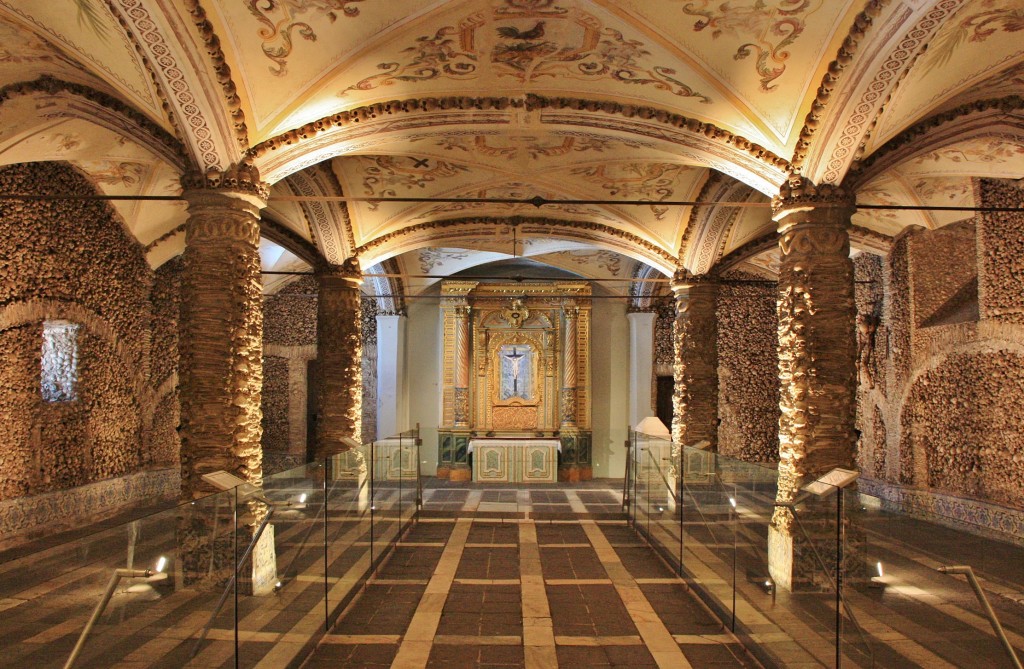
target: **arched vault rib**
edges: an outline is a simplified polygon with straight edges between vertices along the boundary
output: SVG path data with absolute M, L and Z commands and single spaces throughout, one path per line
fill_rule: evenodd
M 894 2 L 877 21 L 873 18 L 882 13 L 878 1 L 868 4 L 873 16 L 865 14 L 866 22 L 859 20 L 850 32 L 863 35 L 863 39 L 846 42 L 825 76 L 814 106 L 809 114 L 792 162 L 806 178 L 817 184 L 840 184 L 851 165 L 859 156 L 862 146 L 892 93 L 946 19 L 957 11 L 968 0 L 938 0 L 913 7 Z
M 366 279 L 377 302 L 378 310 L 378 315 L 401 315 L 405 313 L 404 285 L 401 278 L 395 275 L 400 274 L 400 268 L 394 258 L 389 258 L 364 270 L 364 274 L 369 275 Z
M 923 154 L 937 151 L 954 144 L 973 139 L 994 136 L 1005 137 L 1024 145 L 1024 98 L 1017 96 L 980 101 L 960 106 L 932 116 L 908 128 L 888 141 L 870 156 L 853 167 L 847 177 L 845 185 L 854 191 L 886 171 Z
M 337 156 L 358 151 L 364 152 L 389 141 L 402 133 L 441 134 L 468 128 L 512 128 L 522 110 L 535 113 L 541 124 L 552 129 L 560 127 L 583 127 L 659 143 L 688 163 L 712 167 L 727 173 L 768 195 L 775 195 L 788 173 L 788 162 L 763 147 L 714 125 L 656 108 L 577 98 L 552 98 L 529 94 L 524 97 L 481 97 L 417 98 L 373 104 L 332 115 L 262 142 L 250 150 L 250 155 L 264 179 L 273 183 L 301 169 Z
M 635 281 L 629 287 L 629 309 L 633 311 L 650 311 L 655 307 L 654 303 L 659 284 L 652 279 L 668 277 L 654 267 L 640 262 L 636 267 L 632 277 Z
M 279 245 L 313 267 L 316 268 L 326 263 L 318 248 L 313 244 L 302 237 L 264 212 L 260 221 L 260 230 L 261 236 Z
M 188 152 L 196 167 L 204 172 L 210 169 L 225 170 L 240 161 L 245 151 L 236 134 L 236 122 L 222 81 L 218 83 L 219 74 L 195 67 L 190 52 L 191 44 L 181 42 L 179 36 L 190 33 L 194 28 L 179 24 L 180 18 L 175 12 L 152 11 L 140 0 L 109 0 L 108 5 L 117 20 L 145 60 L 170 109 L 171 118 L 183 132 Z
M 179 170 L 184 170 L 188 162 L 184 145 L 158 125 L 134 109 L 111 95 L 81 84 L 67 82 L 47 76 L 31 81 L 15 83 L 0 88 L 0 106 L 14 103 L 17 98 L 31 96 L 48 98 L 46 113 L 49 117 L 57 116 L 80 119 L 100 126 L 141 145 Z
M 315 245 L 329 264 L 340 265 L 351 256 L 355 245 L 346 202 L 302 201 L 300 206 L 310 226 Z M 308 197 L 335 197 L 343 195 L 341 187 L 333 173 L 329 164 L 322 164 L 293 174 L 284 182 L 293 195 Z
M 572 221 L 533 217 L 512 217 L 480 217 L 440 220 L 414 225 L 382 235 L 357 248 L 356 253 L 364 267 L 409 251 L 430 247 L 493 244 L 496 228 L 516 228 L 518 239 L 528 239 L 535 236 L 585 242 L 635 259 L 653 266 L 666 275 L 672 275 L 677 259 L 666 250 L 633 234 L 607 225 L 585 221 Z
M 687 229 L 687 246 L 680 249 L 680 256 L 683 260 L 683 265 L 694 274 L 703 274 L 711 270 L 715 265 L 728 232 L 742 213 L 742 208 L 725 205 L 713 204 L 694 207 Z M 702 190 L 700 199 L 718 203 L 737 203 L 746 201 L 754 194 L 749 186 L 722 175 L 713 175 Z

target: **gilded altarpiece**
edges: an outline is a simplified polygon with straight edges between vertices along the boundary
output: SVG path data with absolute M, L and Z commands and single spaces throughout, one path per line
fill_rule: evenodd
M 562 480 L 588 479 L 592 476 L 590 440 L 590 338 L 591 286 L 585 282 L 515 283 L 482 283 L 467 281 L 447 281 L 442 284 L 443 360 L 442 424 L 439 431 L 439 477 L 467 478 L 471 439 L 476 449 L 487 448 L 487 440 L 522 440 L 523 445 L 537 445 L 539 439 L 558 446 L 558 477 Z

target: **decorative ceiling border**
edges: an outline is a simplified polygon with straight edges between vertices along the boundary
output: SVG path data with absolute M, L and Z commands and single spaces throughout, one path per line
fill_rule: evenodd
M 660 271 L 645 263 L 638 263 L 632 274 L 633 279 L 640 279 L 631 283 L 629 290 L 629 305 L 627 311 L 632 312 L 648 312 L 653 311 L 658 307 L 655 303 L 657 289 L 659 284 L 653 281 L 646 281 L 646 279 L 653 279 L 661 275 Z
M 823 77 L 799 135 L 790 163 L 792 168 L 797 171 L 802 167 L 813 138 L 820 125 L 825 108 L 831 100 L 833 90 L 857 52 L 864 38 L 885 6 L 891 0 L 868 0 L 866 6 L 856 17 L 834 60 L 830 62 L 827 71 Z
M 406 315 L 406 307 L 404 297 L 404 286 L 401 278 L 397 276 L 371 276 L 366 279 L 373 285 L 376 296 L 378 310 L 377 315 Z M 396 275 L 401 273 L 397 262 L 393 257 L 372 266 L 364 272 L 368 274 L 383 274 Z
M 184 146 L 180 141 L 151 119 L 116 97 L 82 84 L 72 83 L 44 75 L 35 80 L 9 84 L 0 88 L 0 105 L 16 96 L 25 96 L 35 94 L 59 95 L 64 94 L 81 98 L 108 110 L 126 120 L 139 129 L 140 134 L 133 139 L 151 148 L 157 154 L 165 157 L 173 165 L 183 171 L 189 164 L 189 159 Z M 151 142 L 144 142 L 142 138 L 150 138 Z
M 132 44 L 142 63 L 143 67 L 150 78 L 154 90 L 160 102 L 164 116 L 173 129 L 175 137 L 180 141 L 184 142 L 182 129 L 171 109 L 170 102 L 164 89 L 161 85 L 158 75 L 139 40 L 123 16 L 116 9 L 115 0 L 105 0 L 108 12 L 115 18 L 124 33 Z
M 187 69 L 178 64 L 174 50 L 162 34 L 155 18 L 143 4 L 143 0 L 108 0 L 120 8 L 121 12 L 113 12 L 120 22 L 129 21 L 128 32 L 137 36 L 158 69 L 159 75 L 166 83 L 164 90 L 173 92 L 173 103 L 168 103 L 168 107 L 181 115 L 184 122 L 182 126 L 188 130 L 183 133 L 183 141 L 195 151 L 194 159 L 202 169 L 214 168 L 221 169 L 244 153 L 244 147 L 234 154 L 227 152 L 222 155 L 221 150 L 227 150 L 226 146 L 218 146 L 217 135 L 212 128 L 203 108 L 186 75 Z
M 938 113 L 907 128 L 882 145 L 870 156 L 853 164 L 843 184 L 853 189 L 865 183 L 886 170 L 910 159 L 922 152 L 935 150 L 952 143 L 994 133 L 993 120 L 999 121 L 1003 127 L 1010 126 L 1021 129 L 1024 138 L 1024 97 L 1014 95 L 1005 97 L 975 101 Z M 936 133 L 941 127 L 942 133 Z
M 416 233 L 472 225 L 523 227 L 524 232 L 531 231 L 528 226 L 536 226 L 540 230 L 555 228 L 565 228 L 571 231 L 584 231 L 597 232 L 609 238 L 616 238 L 646 251 L 648 255 L 662 259 L 669 267 L 676 267 L 676 257 L 658 246 L 631 233 L 608 225 L 586 221 L 573 221 L 540 217 L 518 216 L 508 217 L 471 217 L 440 220 L 417 224 L 382 235 L 356 248 L 354 255 L 360 257 L 377 248 Z
M 350 256 L 347 252 L 355 246 L 351 244 L 346 248 L 345 240 L 337 238 L 341 228 L 345 230 L 351 235 L 351 225 L 347 215 L 347 208 L 317 200 L 300 202 L 300 207 L 309 225 L 315 244 L 326 261 L 333 265 L 340 265 Z M 321 179 L 324 171 L 315 169 L 296 172 L 283 182 L 294 195 L 310 197 L 341 195 L 340 186 L 335 190 L 329 181 Z
M 526 111 L 567 109 L 575 111 L 598 112 L 630 118 L 653 121 L 699 135 L 746 153 L 758 161 L 778 170 L 788 171 L 790 166 L 788 161 L 764 147 L 736 134 L 712 124 L 654 107 L 578 98 L 556 97 L 547 97 L 534 94 L 526 94 Z
M 712 271 L 716 266 L 718 258 L 723 254 L 729 231 L 734 227 L 742 212 L 741 208 L 715 205 L 698 205 L 692 211 L 679 248 L 679 256 L 683 264 L 695 275 L 701 275 Z M 752 195 L 758 192 L 747 184 L 715 172 L 704 184 L 698 196 L 698 201 L 710 201 L 718 203 L 742 202 L 749 201 Z M 688 248 L 692 239 L 695 248 Z
M 205 46 L 218 82 L 221 85 L 228 111 L 231 118 L 236 139 L 241 151 L 245 152 L 249 146 L 248 130 L 240 99 L 237 93 L 237 88 L 233 80 L 230 67 L 227 63 L 220 41 L 207 17 L 206 12 L 198 0 L 184 0 L 185 7 L 192 17 L 194 23 Z
M 625 104 L 616 102 L 563 97 L 546 97 L 534 94 L 528 94 L 522 97 L 473 97 L 463 96 L 414 98 L 377 103 L 345 111 L 314 121 L 261 142 L 250 149 L 248 155 L 256 160 L 265 156 L 269 153 L 312 141 L 318 134 L 363 125 L 389 117 L 404 114 L 428 114 L 449 111 L 505 111 L 519 109 L 527 111 L 556 111 L 561 110 L 612 115 L 656 123 L 674 128 L 722 145 L 744 154 L 770 169 L 783 172 L 789 172 L 789 162 L 764 147 L 715 125 L 653 107 Z
M 347 202 L 340 202 L 331 204 L 338 208 L 343 222 L 343 232 L 345 237 L 346 249 L 351 252 L 356 248 L 354 233 L 349 208 Z M 344 196 L 344 190 L 342 186 L 330 164 L 320 164 L 319 171 L 330 188 L 339 196 Z
M 719 259 L 714 268 L 721 273 L 730 270 L 743 262 L 764 252 L 778 247 L 779 236 L 777 231 L 772 231 L 760 237 L 753 239 L 734 249 Z
M 927 47 L 929 41 L 944 23 L 945 19 L 958 11 L 967 0 L 941 0 L 929 9 L 918 11 L 907 9 L 906 20 L 914 20 L 912 27 L 901 29 L 902 37 L 895 40 L 881 64 L 872 73 L 864 72 L 863 83 L 856 88 L 856 94 L 845 99 L 843 108 L 835 110 L 832 119 L 836 126 L 828 134 L 830 141 L 814 153 L 812 170 L 803 169 L 803 174 L 818 184 L 836 184 L 842 181 L 852 162 L 860 156 L 864 149 L 865 141 L 876 124 L 879 116 L 895 90 Z M 808 168 L 806 160 L 802 167 Z
M 709 175 L 702 186 L 697 196 L 696 201 L 701 202 L 708 201 L 714 191 L 721 188 L 727 181 L 733 178 L 716 170 L 710 170 Z M 686 225 L 677 248 L 677 254 L 681 258 L 686 247 L 696 227 L 695 223 L 695 219 L 701 206 L 692 208 Z
M 253 158 L 260 158 L 269 153 L 310 140 L 318 134 L 337 128 L 345 128 L 371 122 L 380 118 L 402 114 L 425 113 L 434 113 L 452 110 L 463 111 L 481 111 L 492 110 L 501 111 L 525 107 L 525 102 L 522 98 L 450 96 L 442 98 L 430 97 L 388 101 L 355 108 L 318 119 L 260 142 L 249 149 L 248 154 Z

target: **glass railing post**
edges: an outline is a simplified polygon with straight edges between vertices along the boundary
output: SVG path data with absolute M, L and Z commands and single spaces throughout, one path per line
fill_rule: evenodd
M 421 457 L 421 452 L 422 440 L 419 423 L 417 422 L 415 436 L 416 460 L 416 473 L 417 495 L 416 501 L 417 505 L 417 520 L 418 518 L 418 512 L 422 509 L 423 503 L 421 467 L 422 462 Z
M 234 560 L 233 567 L 234 567 L 232 587 L 233 591 L 233 605 L 234 605 L 233 616 L 234 666 L 238 669 L 239 665 L 239 584 L 238 575 L 240 571 L 239 556 L 238 550 L 239 546 L 238 539 L 239 530 L 238 507 L 239 503 L 238 494 L 238 487 L 232 488 L 233 510 L 233 525 L 232 540 Z
M 679 543 L 678 548 L 679 552 L 677 568 L 677 575 L 682 578 L 684 571 L 683 563 L 684 557 L 684 531 L 685 527 L 684 522 L 686 514 L 685 509 L 684 483 L 685 479 L 685 460 L 682 448 L 680 446 L 679 453 L 679 460 L 677 468 L 676 466 L 677 477 L 674 484 L 676 489 L 676 505 L 679 517 Z M 675 460 L 672 465 L 676 465 Z
M 845 545 L 845 538 L 843 529 L 844 511 L 844 490 L 839 488 L 836 494 L 836 561 L 835 565 L 836 615 L 835 625 L 836 657 L 836 668 L 840 669 L 842 665 L 842 642 L 843 630 L 842 611 L 843 599 L 842 594 L 843 580 L 843 557 Z
M 400 537 L 404 522 L 403 507 L 403 500 L 404 492 L 403 488 L 404 468 L 404 460 L 405 436 L 403 432 L 399 436 L 399 442 L 397 454 L 398 458 L 398 508 L 397 517 L 396 544 Z M 390 467 L 394 467 L 393 461 Z
M 323 501 L 322 513 L 323 519 L 323 578 L 324 600 L 324 633 L 329 632 L 330 619 L 328 567 L 329 563 L 329 546 L 328 531 L 329 507 L 328 482 L 333 480 L 332 462 L 330 457 L 326 457 L 323 463 L 323 483 L 322 487 Z
M 375 470 L 377 467 L 377 453 L 374 447 L 374 443 L 372 441 L 368 450 L 370 453 L 370 573 L 373 574 L 374 570 L 374 516 L 377 504 L 377 474 Z

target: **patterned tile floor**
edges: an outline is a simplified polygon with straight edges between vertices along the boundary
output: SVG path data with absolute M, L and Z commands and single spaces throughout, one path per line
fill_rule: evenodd
M 598 482 L 591 489 L 429 488 L 424 491 L 424 517 L 412 528 L 393 555 L 307 661 L 305 667 L 493 668 L 538 667 L 722 668 L 758 666 L 738 642 L 621 519 L 621 494 Z
M 487 486 L 426 480 L 423 515 L 319 647 L 307 666 L 397 667 L 755 666 L 731 636 L 621 518 L 621 481 L 597 481 L 579 485 Z M 937 573 L 937 565 L 962 563 L 974 566 L 1015 647 L 1024 650 L 1024 565 L 1019 548 L 904 517 L 866 511 L 861 519 L 868 563 L 885 563 L 884 588 L 860 588 L 848 594 L 880 667 L 1009 667 L 964 579 Z M 90 526 L 70 545 L 51 539 L 0 556 L 0 667 L 61 667 L 114 567 L 124 566 L 126 546 L 135 545 L 123 529 L 95 534 Z M 767 595 L 751 578 L 763 572 L 767 522 L 773 498 L 741 500 L 734 544 L 722 519 L 709 512 L 706 523 L 686 521 L 687 570 L 712 588 L 732 583 L 730 547 L 738 546 L 739 617 L 747 622 L 754 643 L 795 659 L 783 666 L 832 666 L 834 649 L 825 638 L 834 610 L 830 596 Z M 309 624 L 308 613 L 324 609 L 324 569 L 328 574 L 330 591 L 368 562 L 366 525 L 336 510 L 328 514 L 327 531 L 336 543 L 327 554 L 307 541 L 312 515 L 276 521 L 278 570 L 288 578 L 281 592 L 270 598 L 242 597 L 238 606 L 240 666 L 283 666 L 320 627 Z M 188 657 L 222 590 L 184 589 L 148 593 L 119 589 L 94 634 L 81 667 L 235 667 L 231 600 L 190 666 Z M 156 550 L 173 545 L 174 525 L 143 522 L 138 544 Z

